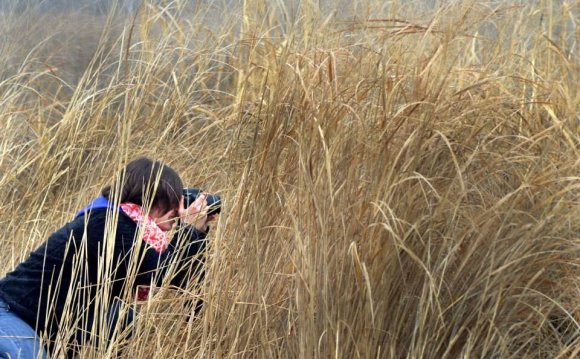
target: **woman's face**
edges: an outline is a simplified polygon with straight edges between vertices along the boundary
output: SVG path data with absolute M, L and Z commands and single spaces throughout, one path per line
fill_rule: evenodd
M 152 208 L 149 214 L 153 218 L 160 229 L 164 231 L 168 231 L 171 230 L 177 221 L 178 217 L 178 210 L 174 209 L 167 211 L 154 207 L 156 208 Z

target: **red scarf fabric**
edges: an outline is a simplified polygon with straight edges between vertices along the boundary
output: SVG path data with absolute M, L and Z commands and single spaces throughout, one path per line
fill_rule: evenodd
M 151 216 L 145 216 L 143 212 L 142 207 L 136 204 L 127 202 L 120 205 L 122 211 L 132 219 L 138 226 L 142 226 L 143 240 L 155 250 L 159 253 L 163 253 L 167 249 L 170 240 L 168 237 L 166 232 L 160 229 Z M 142 285 L 137 287 L 136 297 L 137 301 L 145 301 L 150 297 L 151 287 Z
M 145 217 L 142 210 L 142 207 L 136 204 L 126 202 L 128 203 L 122 203 L 120 206 L 123 211 L 127 215 L 140 226 L 142 226 L 143 240 L 159 253 L 163 253 L 167 248 L 169 244 L 169 240 L 166 232 L 160 229 L 151 216 Z

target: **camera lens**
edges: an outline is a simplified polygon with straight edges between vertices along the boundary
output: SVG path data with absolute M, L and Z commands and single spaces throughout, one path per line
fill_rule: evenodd
M 206 199 L 208 206 L 208 215 L 217 214 L 221 212 L 221 197 L 217 195 L 208 194 Z M 185 208 L 189 207 L 196 199 L 203 190 L 195 188 L 186 188 L 183 190 L 184 200 L 184 204 Z

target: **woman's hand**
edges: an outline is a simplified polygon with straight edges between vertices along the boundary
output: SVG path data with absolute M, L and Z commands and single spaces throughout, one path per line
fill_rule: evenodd
M 203 191 L 190 206 L 186 210 L 184 207 L 184 197 L 182 196 L 180 200 L 179 215 L 182 222 L 194 226 L 198 230 L 203 232 L 207 232 L 208 228 L 208 223 L 215 219 L 217 215 L 209 215 L 208 217 L 207 211 L 208 213 L 207 194 Z

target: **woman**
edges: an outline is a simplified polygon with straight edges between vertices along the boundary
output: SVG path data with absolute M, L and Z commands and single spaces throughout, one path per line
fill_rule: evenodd
M 147 299 L 150 286 L 165 284 L 184 286 L 200 269 L 198 256 L 204 249 L 208 223 L 215 218 L 207 215 L 205 194 L 200 195 L 186 210 L 183 206 L 183 184 L 178 174 L 170 167 L 146 158 L 139 158 L 129 163 L 112 186 L 105 187 L 99 197 L 77 214 L 76 218 L 55 232 L 23 262 L 0 281 L 0 358 L 27 358 L 46 357 L 45 349 L 41 346 L 39 337 L 44 336 L 49 339 L 49 350 L 57 338 L 66 345 L 71 342 L 84 343 L 89 339 L 88 333 L 112 332 L 119 316 L 119 304 L 124 300 L 135 298 L 139 300 Z M 90 338 L 94 343 L 99 338 Z M 121 310 L 126 316 L 128 310 Z

